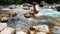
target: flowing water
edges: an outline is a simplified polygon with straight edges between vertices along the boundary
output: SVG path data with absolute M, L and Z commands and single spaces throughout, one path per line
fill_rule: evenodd
M 22 30 L 27 32 L 29 29 L 29 25 L 33 25 L 31 26 L 35 25 L 42 24 L 48 24 L 49 26 L 53 26 L 52 22 L 51 24 L 52 20 L 51 21 L 47 19 L 49 18 L 54 17 L 55 17 L 55 18 L 60 20 L 60 12 L 59 12 L 55 9 L 51 9 L 43 8 L 39 7 L 39 13 L 37 14 L 44 13 L 45 13 L 43 18 L 42 19 L 30 18 L 29 19 L 29 20 L 24 17 L 24 16 L 22 15 L 26 13 L 30 11 L 28 10 L 24 10 L 20 8 L 15 9 L 11 10 L 8 11 L 12 11 L 10 12 L 15 11 L 17 12 L 17 16 L 13 17 L 8 17 L 10 18 L 14 18 L 14 20 L 10 20 L 7 22 L 9 26 L 15 28 L 17 31 Z M 58 29 L 57 32 L 59 31 Z M 53 21 L 54 21 L 54 20 L 53 19 Z M 56 32 L 56 34 L 57 34 L 57 33 Z

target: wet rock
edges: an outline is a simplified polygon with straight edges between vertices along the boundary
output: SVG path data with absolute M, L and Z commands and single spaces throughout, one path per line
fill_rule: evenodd
M 31 9 L 27 6 L 23 7 L 24 10 L 28 10 Z
M 0 31 L 1 31 L 5 28 L 7 27 L 7 23 L 0 23 Z
M 60 30 L 60 26 L 54 26 L 54 29 L 59 30 Z
M 0 20 L 2 22 L 7 22 L 8 20 L 8 18 L 6 17 L 2 17 Z
M 30 31 L 30 34 L 34 34 L 36 32 L 34 31 Z
M 36 12 L 33 10 L 32 10 L 28 13 L 33 14 Z
M 30 33 L 33 34 L 41 34 L 39 33 L 44 34 L 53 34 L 53 33 L 49 26 L 45 25 L 40 25 L 36 26 L 30 27 Z
M 35 18 L 43 18 L 44 14 L 45 13 L 39 13 L 41 14 L 37 13 L 39 14 L 35 14 Z
M 33 10 L 32 10 L 29 12 L 31 17 L 35 17 L 35 15 L 33 14 L 37 13 Z
M 34 10 L 33 4 L 32 6 L 31 4 L 30 10 Z
M 30 34 L 35 34 L 39 31 L 37 30 L 36 30 L 32 27 L 30 27 Z
M 35 5 L 36 11 L 40 11 L 40 6 L 37 4 Z
M 2 30 L 0 34 L 14 34 L 15 32 L 14 28 L 8 27 L 6 27 L 3 31 Z
M 14 17 L 18 14 L 15 12 L 11 12 L 9 15 L 13 17 Z
M 38 32 L 35 34 L 46 34 L 48 33 L 42 32 Z
M 43 8 L 48 8 L 48 6 L 43 6 Z
M 54 25 L 60 25 L 60 20 L 56 20 L 52 23 L 54 23 Z
M 30 14 L 28 13 L 23 15 L 25 16 L 23 17 L 29 18 L 30 16 Z
M 23 6 L 27 6 L 31 7 L 31 4 L 25 3 L 24 2 Z
M 23 31 L 20 31 L 16 32 L 16 34 L 27 34 L 27 33 Z
M 50 33 L 49 32 L 49 26 L 45 25 L 40 25 L 36 26 L 33 26 L 33 28 L 42 32 Z
M 53 28 L 54 32 L 53 30 L 54 34 L 60 34 L 60 30 L 54 30 Z
M 44 1 L 41 1 L 41 4 L 45 6 L 46 5 L 47 5 L 49 4 Z
M 32 27 L 30 29 L 30 34 L 48 34 L 46 32 L 42 32 L 37 30 Z
M 1 15 L 0 13 L 0 17 L 4 17 L 8 15 L 3 13 Z
M 16 5 L 10 5 L 9 8 L 12 9 L 16 8 Z
M 32 7 L 32 5 L 27 3 L 23 3 L 25 4 L 22 4 L 23 9 L 27 10 L 31 9 L 29 8 Z

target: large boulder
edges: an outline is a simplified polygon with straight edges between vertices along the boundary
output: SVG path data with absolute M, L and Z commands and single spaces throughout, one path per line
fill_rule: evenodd
M 0 23 L 0 31 L 1 31 L 5 28 L 7 27 L 7 23 Z
M 51 29 L 48 25 L 40 25 L 36 26 L 30 27 L 30 33 L 35 34 L 33 33 L 39 34 L 40 33 L 45 34 L 49 33 L 47 34 L 53 34 L 52 30 Z
M 45 25 L 40 25 L 36 26 L 33 26 L 33 28 L 42 32 L 50 33 L 49 32 L 49 26 Z
M 6 27 L 3 31 L 2 30 L 0 34 L 14 34 L 15 32 L 14 28 L 8 27 Z

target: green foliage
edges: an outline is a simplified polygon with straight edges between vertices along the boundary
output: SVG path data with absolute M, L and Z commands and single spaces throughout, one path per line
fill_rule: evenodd
M 22 3 L 22 0 L 16 0 L 16 4 Z
M 18 4 L 23 2 L 25 0 L 1 0 L 0 4 L 4 4 L 2 5 L 7 4 Z
M 8 0 L 9 3 L 12 4 L 16 1 L 13 0 Z
M 60 11 L 60 7 L 55 8 L 59 11 Z
M 40 3 L 42 0 L 0 0 L 0 4 L 4 4 L 2 5 L 7 4 L 18 4 L 26 2 L 31 3 L 36 1 L 36 2 Z M 60 3 L 60 0 L 43 0 L 45 1 L 48 3 Z
M 1 4 L 7 4 L 8 3 L 7 0 L 2 0 L 4 1 L 1 0 Z

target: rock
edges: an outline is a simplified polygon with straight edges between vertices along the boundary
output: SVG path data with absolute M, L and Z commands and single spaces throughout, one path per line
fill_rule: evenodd
M 48 6 L 43 6 L 43 8 L 48 8 Z
M 18 32 L 15 33 L 17 34 L 27 34 L 27 33 L 22 31 L 18 31 Z
M 36 30 L 32 27 L 30 27 L 30 34 L 32 34 L 36 33 Z
M 50 6 L 48 6 L 48 8 L 53 8 Z
M 60 26 L 54 26 L 54 29 L 60 30 Z
M 11 12 L 9 15 L 13 17 L 14 17 L 18 14 L 15 12 Z
M 36 26 L 33 26 L 33 28 L 42 32 L 50 33 L 49 32 L 49 26 L 45 25 L 40 25 Z
M 4 14 L 0 14 L 0 17 L 4 17 L 8 15 L 6 14 L 2 13 Z
M 35 5 L 36 11 L 40 11 L 40 6 L 37 4 Z
M 34 29 L 35 28 L 30 28 L 30 34 L 46 34 L 46 32 L 42 32 Z
M 46 34 L 48 33 L 42 32 L 38 32 L 35 34 Z
M 1 31 L 5 28 L 7 27 L 7 23 L 0 23 L 0 31 Z
M 23 17 L 29 18 L 31 16 L 29 15 L 31 14 L 27 13 L 23 15 L 25 16 Z
M 28 10 L 31 9 L 27 6 L 23 7 L 24 10 Z
M 9 8 L 11 9 L 15 9 L 16 7 L 16 5 L 10 5 Z
M 1 20 L 1 22 L 7 22 L 8 20 L 8 18 L 6 17 L 2 17 Z
M 0 10 L 9 10 L 9 8 L 3 8 Z
M 52 5 L 52 8 L 56 8 L 57 7 Z
M 52 22 L 55 24 L 53 25 L 60 25 L 60 20 L 56 20 Z
M 30 8 L 31 6 L 32 8 L 32 5 L 27 3 L 25 3 L 22 5 L 25 10 L 29 10 Z
M 34 14 L 37 13 L 33 10 L 32 10 L 28 13 L 30 13 L 30 16 L 35 17 Z
M 45 13 L 37 13 L 39 14 L 35 14 L 35 18 L 43 18 L 44 14 Z
M 29 10 L 34 10 L 33 6 L 29 8 L 31 9 Z
M 53 29 L 54 34 L 60 34 L 60 30 Z
M 48 5 L 45 1 L 41 1 L 41 4 L 45 6 L 46 5 Z
M 15 30 L 14 29 L 10 27 L 6 27 L 2 32 L 1 30 L 1 34 L 14 34 L 15 32 Z
M 36 12 L 33 10 L 32 10 L 28 13 L 33 14 Z
M 35 32 L 34 31 L 30 31 L 30 34 L 34 34 Z

